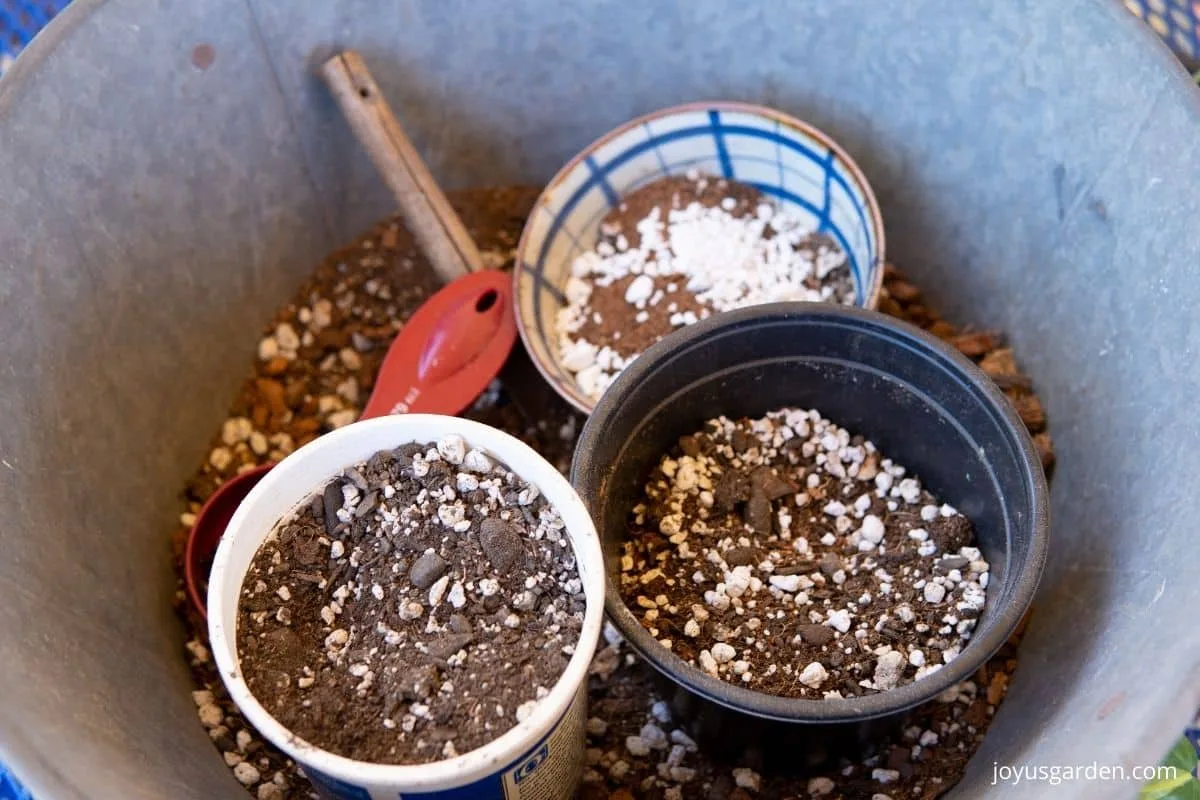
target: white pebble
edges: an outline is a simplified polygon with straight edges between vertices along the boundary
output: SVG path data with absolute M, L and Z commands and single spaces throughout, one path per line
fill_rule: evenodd
M 828 678 L 828 671 L 818 662 L 811 662 L 803 669 L 798 678 L 800 682 L 809 687 L 815 689 L 819 688 L 824 681 Z
M 269 451 L 270 447 L 267 438 L 261 432 L 255 431 L 250 434 L 249 441 L 249 446 L 254 453 L 259 456 L 266 455 Z
M 769 584 L 783 591 L 790 593 L 794 593 L 800 589 L 802 576 L 798 574 L 790 575 L 772 575 L 769 579 Z
M 469 471 L 482 474 L 486 474 L 491 472 L 494 466 L 492 460 L 483 452 L 477 449 L 472 449 L 465 454 L 463 461 L 463 467 Z
M 687 752 L 697 752 L 698 746 L 693 739 L 681 729 L 676 729 L 671 732 L 670 739 L 673 743 L 683 746 Z
M 561 357 L 561 365 L 570 371 L 581 374 L 590 370 L 594 370 L 598 373 L 603 371 L 596 363 L 598 348 L 590 342 L 581 339 L 572 341 L 569 347 L 563 349 Z
M 437 444 L 438 453 L 449 463 L 456 466 L 462 464 L 467 451 L 464 439 L 460 436 L 452 434 L 441 438 Z
M 636 757 L 644 757 L 649 755 L 650 751 L 649 745 L 639 736 L 627 736 L 625 740 L 625 748 L 630 754 Z
M 926 602 L 933 604 L 941 603 L 944 598 L 946 592 L 945 587 L 940 584 L 930 582 L 926 584 L 923 590 L 923 595 Z
M 735 657 L 736 653 L 735 649 L 727 643 L 719 642 L 712 646 L 711 653 L 712 657 L 717 664 L 721 664 L 729 662 Z
M 517 707 L 515 714 L 518 724 L 528 719 L 536 708 L 537 704 L 537 700 L 530 700 Z
M 651 749 L 660 750 L 666 749 L 668 745 L 668 739 L 666 733 L 659 727 L 652 723 L 646 723 L 639 732 L 639 736 Z
M 833 610 L 828 612 L 824 624 L 834 628 L 843 634 L 848 631 L 851 625 L 851 616 L 848 610 L 844 609 Z
M 196 662 L 201 663 L 208 663 L 210 656 L 208 649 L 202 643 L 197 640 L 189 640 L 185 646 L 188 651 Z
M 752 791 L 757 792 L 761 789 L 761 776 L 754 771 L 748 768 L 737 768 L 732 771 L 736 786 Z
M 217 447 L 211 451 L 209 458 L 209 462 L 217 471 L 223 471 L 231 465 L 233 460 L 233 455 L 229 449 L 225 447 Z
M 899 779 L 900 773 L 896 770 L 876 768 L 872 772 L 872 778 L 878 782 L 885 785 Z
M 730 597 L 723 592 L 709 590 L 704 593 L 705 602 L 720 613 L 730 608 L 731 603 Z
M 207 727 L 215 727 L 221 724 L 224 718 L 224 713 L 222 709 L 214 703 L 209 703 L 202 706 L 198 709 L 198 716 L 203 725 Z
M 920 497 L 920 487 L 917 481 L 911 478 L 907 478 L 900 481 L 898 488 L 901 498 L 907 503 L 914 503 L 918 501 Z
M 224 444 L 231 446 L 246 441 L 254 430 L 251 421 L 244 417 L 235 417 L 227 420 L 223 423 L 221 437 Z
M 295 330 L 290 324 L 285 322 L 277 326 L 274 337 L 281 351 L 286 353 L 298 349 L 301 343 L 298 335 Z
M 428 600 L 431 607 L 435 607 L 441 602 L 444 597 L 448 587 L 450 578 L 448 575 L 444 575 L 435 582 L 430 588 L 428 596 Z
M 361 358 L 357 352 L 353 348 L 345 347 L 339 353 L 339 358 L 348 371 L 355 371 L 361 368 L 362 364 Z
M 725 591 L 728 596 L 732 598 L 740 598 L 745 592 L 751 588 L 752 576 L 749 566 L 736 566 L 733 570 L 725 574 Z
M 875 688 L 881 690 L 886 690 L 895 688 L 903 674 L 905 663 L 905 657 L 898 651 L 892 650 L 880 657 L 877 662 L 873 677 Z
M 824 506 L 823 511 L 825 514 L 836 518 L 845 515 L 846 511 L 845 505 L 838 501 L 831 501 Z
M 807 791 L 810 796 L 822 796 L 827 795 L 833 792 L 835 788 L 834 782 L 826 777 L 823 776 L 810 779 L 807 785 Z
M 882 541 L 885 529 L 882 521 L 876 515 L 868 514 L 863 519 L 860 531 L 863 539 L 869 542 L 873 545 L 877 545 Z
M 245 786 L 251 786 L 257 783 L 261 780 L 261 775 L 258 769 L 248 762 L 243 762 L 236 765 L 233 770 L 234 776 L 239 782 Z
M 353 409 L 343 409 L 327 415 L 326 421 L 332 429 L 336 429 L 344 427 L 354 422 L 357 418 L 358 412 Z
M 645 303 L 650 297 L 654 290 L 653 278 L 643 274 L 634 279 L 626 289 L 624 296 L 625 301 L 631 305 L 636 305 L 640 303 Z

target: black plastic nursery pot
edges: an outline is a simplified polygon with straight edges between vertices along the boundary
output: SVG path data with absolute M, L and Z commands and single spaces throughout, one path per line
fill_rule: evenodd
M 716 316 L 675 333 L 650 348 L 619 376 L 587 421 L 574 458 L 571 481 L 588 504 L 604 544 L 608 573 L 606 610 L 621 634 L 675 689 L 667 692 L 675 711 L 691 722 L 694 734 L 711 745 L 755 743 L 768 757 L 776 751 L 793 760 L 820 761 L 866 739 L 900 712 L 927 701 L 970 676 L 1009 638 L 1030 606 L 1046 559 L 1049 535 L 1048 499 L 1044 473 L 1027 431 L 998 388 L 975 365 L 930 334 L 879 313 L 822 304 L 786 303 L 755 307 Z M 882 452 L 918 476 L 934 495 L 956 507 L 974 523 L 978 546 L 992 566 L 987 602 L 970 643 L 953 662 L 912 684 L 865 696 L 823 700 L 793 699 L 759 693 L 707 675 L 667 650 L 640 624 L 621 598 L 615 578 L 629 514 L 653 466 L 679 439 L 715 416 L 754 417 L 784 407 L 814 409 L 844 428 L 871 440 Z

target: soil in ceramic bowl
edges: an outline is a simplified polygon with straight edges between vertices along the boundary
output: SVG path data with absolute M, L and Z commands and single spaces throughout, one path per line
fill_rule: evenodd
M 560 358 L 585 395 L 595 400 L 641 352 L 672 331 L 716 313 L 750 305 L 791 300 L 854 303 L 855 289 L 845 254 L 831 237 L 813 232 L 808 225 L 747 185 L 690 172 L 687 176 L 661 178 L 629 194 L 602 220 L 596 248 L 575 258 L 565 290 L 567 305 L 559 311 L 556 323 Z
M 620 591 L 627 605 L 659 643 L 712 676 L 768 694 L 811 699 L 854 697 L 889 690 L 929 675 L 955 659 L 968 642 L 985 602 L 990 566 L 973 543 L 973 526 L 963 514 L 939 501 L 872 444 L 810 410 L 782 409 L 755 420 L 714 418 L 693 435 L 683 436 L 653 471 L 632 514 L 621 560 Z
M 563 520 L 532 485 L 458 436 L 449 436 L 436 442 L 404 445 L 348 469 L 276 528 L 256 553 L 239 598 L 238 653 L 247 684 L 260 703 L 291 732 L 322 749 L 359 761 L 388 764 L 419 764 L 453 757 L 492 741 L 529 716 L 562 675 L 579 639 L 586 601 Z

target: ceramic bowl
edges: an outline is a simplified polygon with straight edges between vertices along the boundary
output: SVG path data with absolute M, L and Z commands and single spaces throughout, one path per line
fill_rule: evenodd
M 701 102 L 664 109 L 630 121 L 592 143 L 558 172 L 536 202 L 518 245 L 514 297 L 520 334 L 539 371 L 568 402 L 588 414 L 597 402 L 582 391 L 572 374 L 561 365 L 555 315 L 565 302 L 564 290 L 575 258 L 596 244 L 601 220 L 627 194 L 657 179 L 697 172 L 751 185 L 784 209 L 837 241 L 845 252 L 855 285 L 855 305 L 874 309 L 881 291 L 884 257 L 884 230 L 877 201 L 861 170 L 835 141 L 815 127 L 771 108 L 732 102 Z

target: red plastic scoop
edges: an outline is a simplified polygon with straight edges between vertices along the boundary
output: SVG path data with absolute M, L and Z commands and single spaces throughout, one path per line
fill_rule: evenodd
M 467 408 L 500 372 L 515 342 L 517 334 L 511 297 L 512 276 L 499 271 L 480 271 L 458 279 L 444 287 L 419 308 L 392 343 L 382 363 L 373 390 L 361 416 L 361 420 L 396 413 L 419 413 L 457 414 Z M 266 464 L 231 478 L 209 498 L 197 516 L 185 548 L 185 579 L 188 596 L 201 615 L 205 616 L 207 580 L 215 550 L 237 507 L 272 465 Z
M 389 349 L 381 365 L 373 391 L 363 411 L 362 419 L 396 413 L 430 413 L 457 414 L 470 405 L 501 369 L 515 342 L 516 326 L 511 294 L 512 276 L 499 271 L 480 271 L 455 280 L 427 300 L 413 315 Z

